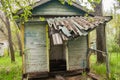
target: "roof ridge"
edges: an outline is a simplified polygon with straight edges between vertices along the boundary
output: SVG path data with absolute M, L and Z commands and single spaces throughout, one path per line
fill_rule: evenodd
M 94 16 L 94 14 L 88 13 L 88 10 L 84 10 L 86 9 L 82 6 L 78 4 L 73 1 L 72 2 L 72 6 L 73 6 L 81 10 L 82 10 L 92 16 Z M 52 0 L 41 0 L 36 2 L 35 2 L 33 6 L 32 5 L 32 9 L 33 9 L 38 6 L 46 3 L 50 1 L 54 1 Z M 19 10 L 17 14 L 20 14 L 24 11 L 22 10 L 23 9 Z M 65 0 L 66 3 L 69 1 Z M 58 1 L 60 0 L 56 0 Z

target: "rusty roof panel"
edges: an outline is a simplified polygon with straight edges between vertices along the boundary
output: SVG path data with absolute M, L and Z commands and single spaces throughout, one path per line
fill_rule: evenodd
M 68 29 L 64 26 L 59 26 L 60 31 L 65 35 L 65 36 L 70 37 L 71 35 Z
M 99 17 L 101 16 L 89 17 L 76 16 L 74 17 L 66 17 L 68 18 L 63 17 L 53 18 L 47 19 L 48 25 L 51 27 L 53 27 L 52 32 L 54 32 L 54 34 L 52 34 L 53 42 L 55 45 L 58 44 L 62 44 L 63 42 L 63 40 L 69 40 L 69 39 L 84 35 L 84 36 L 88 34 L 88 31 L 93 29 L 101 24 L 102 24 L 109 21 L 111 19 L 108 17 Z
M 56 33 L 52 35 L 53 43 L 54 45 L 63 44 L 62 38 L 61 37 L 59 33 Z
M 65 36 L 63 35 L 65 34 L 60 33 L 61 37 L 62 35 L 62 40 L 67 41 L 69 39 Z

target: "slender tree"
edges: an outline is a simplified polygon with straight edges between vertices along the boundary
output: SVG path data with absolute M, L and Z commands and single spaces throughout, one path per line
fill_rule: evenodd
M 5 17 L 5 21 L 1 15 L 0 18 L 5 25 L 6 28 L 8 33 L 6 34 L 8 34 L 8 38 L 9 46 L 11 57 L 11 61 L 15 61 L 14 50 L 12 43 L 12 36 L 11 32 L 10 23 L 8 17 Z
M 100 26 L 96 28 L 96 42 L 97 50 L 100 50 L 106 52 L 106 39 L 105 26 L 107 24 L 104 24 L 100 25 Z M 95 11 L 95 15 L 98 16 L 103 16 L 102 5 L 102 0 L 101 0 L 99 4 L 96 4 Z M 106 61 L 104 54 L 106 53 L 97 52 L 97 62 L 101 63 L 105 62 L 105 59 Z
M 7 30 L 8 34 L 8 38 L 9 48 L 11 56 L 11 61 L 14 62 L 15 60 L 15 54 L 13 53 L 15 53 L 12 40 L 12 34 L 10 21 L 16 22 L 15 21 L 16 18 L 23 19 L 23 21 L 26 21 L 31 14 L 30 10 L 31 8 L 29 5 L 31 4 L 31 0 L 0 0 L 0 8 L 2 12 L 3 10 L 4 15 L 4 19 L 1 14 L 0 17 L 1 20 L 4 24 Z M 20 46 L 19 50 L 20 48 L 20 56 L 21 54 L 21 43 L 19 33 L 15 34 L 17 35 L 17 38 L 20 45 L 19 48 Z M 18 16 L 19 15 L 14 15 L 12 14 L 16 14 L 17 10 L 18 10 L 21 9 L 23 10 L 23 13 L 22 14 Z

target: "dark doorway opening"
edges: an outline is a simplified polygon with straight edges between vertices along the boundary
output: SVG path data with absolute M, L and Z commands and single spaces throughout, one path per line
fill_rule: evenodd
M 51 45 L 50 50 L 50 70 L 51 72 L 56 71 L 66 71 L 66 57 L 65 52 L 64 45 Z

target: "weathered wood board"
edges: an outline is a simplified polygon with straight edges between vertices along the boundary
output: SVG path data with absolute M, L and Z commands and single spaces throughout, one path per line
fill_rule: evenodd
M 74 40 L 69 41 L 68 44 L 68 63 L 69 67 L 68 65 L 69 69 L 68 67 L 69 70 L 82 69 L 86 68 L 86 63 L 87 65 L 86 61 L 87 49 L 87 37 L 86 36 L 82 36 Z
M 46 42 L 46 32 L 45 23 L 41 23 L 35 22 L 33 23 L 26 23 L 25 26 L 25 41 L 24 39 L 25 43 L 25 69 L 27 73 L 32 72 L 41 72 L 48 71 L 47 62 L 47 57 Z
M 40 6 L 38 6 L 32 10 L 33 15 L 84 15 L 85 13 L 85 12 L 81 10 L 74 7 L 73 6 L 66 3 L 64 4 L 60 3 L 60 1 L 56 0 L 52 0 Z

